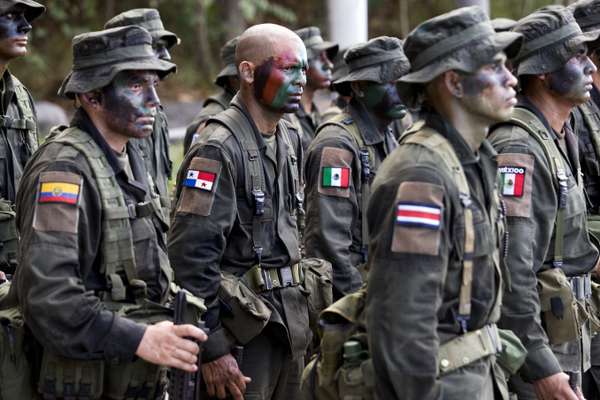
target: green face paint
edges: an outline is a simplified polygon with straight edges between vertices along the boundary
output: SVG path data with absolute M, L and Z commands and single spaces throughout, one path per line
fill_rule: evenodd
M 383 84 L 368 81 L 364 88 L 364 96 L 362 99 L 363 104 L 376 115 L 385 119 L 395 120 L 403 118 L 406 114 L 406 108 L 401 102 L 397 87 L 395 82 L 391 82 Z

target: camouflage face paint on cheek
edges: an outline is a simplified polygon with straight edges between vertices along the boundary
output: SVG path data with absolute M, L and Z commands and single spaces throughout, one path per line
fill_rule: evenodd
M 298 108 L 302 91 L 301 86 L 297 88 L 296 83 L 300 80 L 303 73 L 302 67 L 295 64 L 291 66 L 289 61 L 285 61 L 286 58 L 278 59 L 271 57 L 255 68 L 255 75 L 254 92 L 255 96 L 260 102 L 273 109 L 278 111 L 289 112 L 295 112 Z
M 551 89 L 560 95 L 568 99 L 585 101 L 591 88 L 591 80 L 592 82 L 591 74 L 586 74 L 586 68 L 590 67 L 591 62 L 585 56 L 582 60 L 575 57 L 567 62 L 562 68 L 554 72 L 549 75 L 549 84 Z
M 399 96 L 396 84 L 392 82 L 384 84 L 370 83 L 365 87 L 364 92 L 365 95 L 363 99 L 365 106 L 374 112 L 375 114 L 387 119 L 402 119 L 406 114 L 406 109 L 402 103 Z
M 8 18 L 6 14 L 0 16 L 0 40 L 6 39 L 10 39 L 19 37 L 23 36 L 28 33 L 31 29 L 31 25 L 27 21 L 22 13 L 16 11 L 13 13 L 8 13 L 12 15 L 12 18 Z

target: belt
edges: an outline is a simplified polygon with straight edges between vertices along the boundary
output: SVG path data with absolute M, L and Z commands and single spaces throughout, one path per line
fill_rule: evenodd
M 502 350 L 502 346 L 501 341 L 496 324 L 489 324 L 478 330 L 468 332 L 453 339 L 441 345 L 438 352 L 438 358 L 439 362 L 438 369 L 438 375 L 443 375 L 463 367 L 483 358 L 497 353 Z
M 278 268 L 263 268 L 257 265 L 253 267 L 244 274 L 242 278 L 246 285 L 256 292 L 262 292 L 280 288 L 296 286 L 304 282 L 304 274 L 299 264 L 293 264 L 295 265 Z
M 570 282 L 572 291 L 574 296 L 576 300 L 583 300 L 587 299 L 591 297 L 591 276 L 589 273 L 582 275 L 568 277 L 568 281 Z

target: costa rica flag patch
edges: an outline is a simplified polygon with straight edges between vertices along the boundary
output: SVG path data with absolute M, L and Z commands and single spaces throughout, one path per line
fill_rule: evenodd
M 501 192 L 503 196 L 514 197 L 522 197 L 524 192 L 525 179 L 526 175 L 526 168 L 517 166 L 504 166 L 499 168 L 501 179 Z
M 189 169 L 187 172 L 186 178 L 183 183 L 185 187 L 195 188 L 206 191 L 212 191 L 216 177 L 215 173 L 199 170 Z
M 433 204 L 428 204 L 413 202 L 401 202 L 397 204 L 396 215 L 396 224 L 401 226 L 425 228 L 436 230 L 439 229 L 441 222 L 441 207 Z

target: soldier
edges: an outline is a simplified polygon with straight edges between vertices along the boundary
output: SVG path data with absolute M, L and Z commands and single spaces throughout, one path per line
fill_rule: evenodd
M 14 204 L 17 190 L 25 164 L 37 147 L 38 143 L 37 119 L 33 99 L 26 88 L 8 69 L 9 63 L 16 58 L 24 56 L 28 50 L 28 35 L 32 28 L 30 23 L 46 11 L 44 6 L 32 0 L 5 0 L 0 3 L 0 69 L 2 76 L 0 89 L 2 98 L 0 105 L 0 128 L 3 132 L 0 145 L 0 210 L 2 217 L 0 224 L 0 283 L 6 279 L 5 274 L 12 274 L 16 266 L 17 237 L 15 226 Z
M 168 121 L 162 105 L 158 104 L 154 129 L 151 135 L 142 139 L 133 139 L 132 144 L 139 146 L 141 153 L 144 157 L 147 169 L 155 187 L 155 194 L 159 196 L 163 211 L 163 218 L 168 224 L 171 205 L 171 195 L 169 187 L 169 181 L 172 171 L 172 163 L 169 153 L 169 136 Z M 133 9 L 117 15 L 108 21 L 104 27 L 106 29 L 123 26 L 136 25 L 148 30 L 152 36 L 153 42 L 152 46 L 157 58 L 171 62 L 170 50 L 180 43 L 180 39 L 172 32 L 165 30 L 158 9 Z
M 367 306 L 367 329 L 374 370 L 376 396 L 380 399 L 495 399 L 497 390 L 502 384 L 502 377 L 494 367 L 499 338 L 495 323 L 499 319 L 502 288 L 502 276 L 498 260 L 502 220 L 497 189 L 495 153 L 485 138 L 490 124 L 508 119 L 515 103 L 516 78 L 505 68 L 506 56 L 518 49 L 518 33 L 496 33 L 484 12 L 479 7 L 467 7 L 433 18 L 419 25 L 406 38 L 403 49 L 411 64 L 411 71 L 399 80 L 405 85 L 408 103 L 422 102 L 423 120 L 417 123 L 402 137 L 399 147 L 382 164 L 373 185 L 368 217 L 371 238 Z
M 352 99 L 343 113 L 326 122 L 317 129 L 318 134 L 309 148 L 306 158 L 306 179 L 307 211 L 305 237 L 306 256 L 324 258 L 333 264 L 334 299 L 361 288 L 362 280 L 359 269 L 367 260 L 368 235 L 366 222 L 363 218 L 369 199 L 371 182 L 385 157 L 395 148 L 396 142 L 390 130 L 390 122 L 404 116 L 406 110 L 400 99 L 396 83 L 410 68 L 399 39 L 390 37 L 380 37 L 352 47 L 345 53 L 345 60 L 349 67 L 348 74 L 334 82 L 337 90 L 344 94 L 352 94 Z
M 250 27 L 240 37 L 235 56 L 241 85 L 229 108 L 208 121 L 201 141 L 192 146 L 178 174 L 177 197 L 169 240 L 169 254 L 179 282 L 193 293 L 206 300 L 208 307 L 206 320 L 210 333 L 203 355 L 202 371 L 209 395 L 223 398 L 228 390 L 236 399 L 248 398 L 293 400 L 297 398 L 304 353 L 311 338 L 306 297 L 300 288 L 301 276 L 298 263 L 300 258 L 297 222 L 302 187 L 299 181 L 302 152 L 299 134 L 281 116 L 298 110 L 307 67 L 306 51 L 300 38 L 293 32 L 279 25 L 264 24 Z M 229 352 L 235 344 L 245 346 L 242 364 L 238 365 Z M 243 374 L 253 379 L 247 387 Z
M 347 49 L 341 49 L 338 53 L 333 61 L 333 66 L 330 90 L 331 90 L 333 97 L 330 105 L 321 115 L 322 122 L 328 121 L 335 116 L 341 114 L 350 100 L 351 96 L 345 96 L 338 92 L 333 82 L 347 75 L 348 73 L 348 67 L 344 59 L 344 55 Z
M 506 207 L 508 239 L 506 257 L 512 284 L 503 301 L 502 325 L 518 334 L 529 353 L 519 376 L 513 377 L 512 386 L 520 399 L 548 398 L 576 399 L 568 384 L 581 386 L 581 373 L 589 368 L 590 336 L 588 317 L 574 306 L 579 303 L 585 310 L 590 290 L 590 273 L 598 263 L 598 250 L 591 243 L 587 233 L 585 202 L 576 138 L 567 122 L 572 109 L 588 100 L 592 86 L 592 74 L 597 70 L 587 55 L 585 44 L 598 38 L 598 33 L 584 35 L 568 9 L 558 6 L 550 6 L 539 10 L 519 21 L 514 31 L 524 35 L 524 43 L 520 53 L 513 61 L 514 70 L 519 79 L 521 91 L 511 120 L 494 128 L 489 138 L 498 153 L 498 165 L 501 178 L 501 194 Z M 584 398 L 577 387 L 578 398 Z
M 228 108 L 229 104 L 239 89 L 239 81 L 237 69 L 235 62 L 235 54 L 237 43 L 240 38 L 236 37 L 227 42 L 221 49 L 220 57 L 224 67 L 215 79 L 215 84 L 221 88 L 218 92 L 214 93 L 205 100 L 202 106 L 202 110 L 195 116 L 191 124 L 187 127 L 184 142 L 184 157 L 187 152 L 194 141 L 194 137 L 209 118 Z
M 17 224 L 21 237 L 18 268 L 10 294 L 18 299 L 27 325 L 43 349 L 43 354 L 38 387 L 44 398 L 162 398 L 166 382 L 165 365 L 195 372 L 198 345 L 187 337 L 202 341 L 207 337 L 201 330 L 191 325 L 175 325 L 166 320 L 173 312 L 164 306 L 168 298 L 172 274 L 162 236 L 164 226 L 159 218 L 160 206 L 152 197 L 144 162 L 136 147 L 128 143 L 131 138 L 145 138 L 153 133 L 155 113 L 159 103 L 155 88 L 158 80 L 174 70 L 176 65 L 156 59 L 152 47 L 152 36 L 144 29 L 134 25 L 78 35 L 73 40 L 73 68 L 59 91 L 80 104 L 69 127 L 57 132 L 38 150 L 25 169 L 17 199 Z
M 310 143 L 315 137 L 316 131 L 321 122 L 321 116 L 319 111 L 314 102 L 315 92 L 318 90 L 328 90 L 332 82 L 333 61 L 339 50 L 339 45 L 330 42 L 324 41 L 319 28 L 314 26 L 310 26 L 295 31 L 303 41 L 307 51 L 308 60 L 307 83 L 302 96 L 300 107 L 295 114 L 295 119 L 300 126 L 302 135 L 303 147 L 305 151 Z
M 587 102 L 576 107 L 573 111 L 573 122 L 578 141 L 579 156 L 586 195 L 588 215 L 588 227 L 591 234 L 596 236 L 596 243 L 600 243 L 600 146 L 600 83 L 600 74 L 596 71 L 592 74 L 593 86 L 590 92 L 591 97 Z M 591 348 L 591 368 L 583 375 L 583 392 L 586 398 L 591 399 L 600 398 L 600 336 L 596 336 L 592 339 Z M 578 24 L 584 33 L 596 31 L 600 28 L 600 0 L 584 0 L 573 4 L 571 9 Z M 600 59 L 597 52 L 600 48 L 600 43 L 596 41 L 588 43 L 588 56 L 597 68 L 600 66 Z

